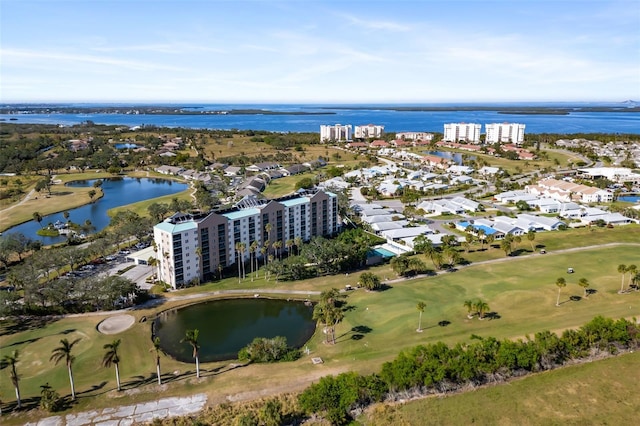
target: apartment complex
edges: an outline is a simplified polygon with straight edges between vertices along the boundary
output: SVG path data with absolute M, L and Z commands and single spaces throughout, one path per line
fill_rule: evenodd
M 423 141 L 431 141 L 433 138 L 433 133 L 423 132 L 400 132 L 396 133 L 396 140 L 411 140 L 416 141 L 420 140 Z
M 493 123 L 485 125 L 486 132 L 485 143 L 513 143 L 520 144 L 524 142 L 524 135 L 525 125 L 516 123 Z
M 332 142 L 348 141 L 352 140 L 352 125 L 347 125 L 336 124 L 334 125 L 320 125 L 320 138 L 321 142 L 333 141 Z
M 480 135 L 481 125 L 474 123 L 448 123 L 444 125 L 444 141 L 457 142 L 462 141 L 476 143 L 480 143 Z
M 287 241 L 300 238 L 305 242 L 317 236 L 330 236 L 336 234 L 339 230 L 337 198 L 335 194 L 319 190 L 300 192 L 290 196 L 271 200 L 246 197 L 233 208 L 228 210 L 198 214 L 190 214 L 178 213 L 154 226 L 154 238 L 158 263 L 159 279 L 165 282 L 175 289 L 196 279 L 204 280 L 217 273 L 220 269 L 235 264 L 239 261 L 248 261 L 252 256 L 250 248 L 253 242 L 257 243 L 259 258 L 274 253 L 273 242 L 281 242 L 284 250 Z M 263 247 L 267 248 L 264 254 L 258 250 Z
M 384 133 L 384 125 L 377 125 L 369 124 L 367 125 L 361 125 L 355 126 L 354 131 L 354 137 L 357 139 L 380 138 Z

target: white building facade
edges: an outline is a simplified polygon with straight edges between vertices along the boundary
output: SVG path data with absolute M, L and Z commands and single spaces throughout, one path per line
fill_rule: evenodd
M 397 139 L 418 141 L 417 140 L 427 141 L 431 141 L 433 138 L 433 133 L 423 132 L 400 132 L 395 134 Z
M 363 125 L 355 126 L 354 131 L 354 136 L 356 139 L 379 138 L 384 134 L 384 125 L 377 125 L 369 124 L 367 125 Z
M 347 125 L 336 124 L 334 125 L 320 125 L 320 138 L 321 142 L 325 142 L 329 141 L 333 142 L 348 141 L 352 141 L 352 125 Z
M 486 132 L 485 141 L 487 143 L 509 143 L 522 144 L 524 141 L 524 137 L 525 125 L 516 123 L 493 123 L 485 125 Z
M 277 256 L 287 250 L 295 239 L 307 241 L 317 236 L 332 236 L 339 232 L 340 224 L 338 217 L 337 194 L 321 191 L 307 192 L 274 200 L 263 200 L 250 197 L 244 199 L 233 208 L 225 211 L 197 215 L 177 214 L 154 226 L 154 239 L 160 279 L 175 289 L 197 279 L 205 280 L 220 273 L 224 269 L 241 261 L 245 262 L 270 255 Z
M 474 143 L 479 143 L 480 139 L 480 135 L 481 125 L 476 123 L 448 123 L 444 125 L 444 141 L 457 142 L 462 141 Z

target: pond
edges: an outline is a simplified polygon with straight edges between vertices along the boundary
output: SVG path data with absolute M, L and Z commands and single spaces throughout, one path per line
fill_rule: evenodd
M 315 331 L 315 321 L 312 320 L 313 308 L 300 301 L 256 298 L 252 299 L 231 299 L 210 301 L 164 312 L 154 322 L 154 332 L 160 339 L 160 345 L 167 354 L 182 362 L 194 362 L 191 345 L 181 342 L 188 329 L 199 329 L 199 361 L 206 362 L 236 359 L 239 351 L 257 337 L 272 338 L 278 336 L 286 337 L 288 345 L 300 348 L 309 340 Z
M 82 224 L 88 219 L 95 228 L 95 232 L 102 230 L 109 224 L 110 220 L 107 211 L 113 208 L 145 200 L 173 194 L 186 190 L 189 185 L 164 179 L 148 178 L 137 178 L 121 177 L 103 179 L 102 187 L 104 196 L 92 203 L 73 209 L 68 210 L 69 214 L 69 220 L 75 223 Z M 19 232 L 33 239 L 41 240 L 44 245 L 48 245 L 66 241 L 66 236 L 46 237 L 36 235 L 41 226 L 36 222 L 32 220 L 6 230 L 6 233 Z M 42 226 L 52 223 L 61 222 L 67 222 L 62 212 L 43 216 Z M 77 187 L 92 187 L 96 180 L 82 180 L 67 183 L 68 186 Z

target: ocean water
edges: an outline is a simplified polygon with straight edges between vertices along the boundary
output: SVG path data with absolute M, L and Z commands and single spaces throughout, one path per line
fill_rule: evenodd
M 319 132 L 321 125 L 338 123 L 342 124 L 363 125 L 369 124 L 384 125 L 387 132 L 414 131 L 443 132 L 444 124 L 454 122 L 478 123 L 484 125 L 488 123 L 505 122 L 526 124 L 526 133 L 640 133 L 640 113 L 619 111 L 613 112 L 572 112 L 566 115 L 520 114 L 503 114 L 496 111 L 475 110 L 455 111 L 396 111 L 361 105 L 333 107 L 319 105 L 283 104 L 236 105 L 230 104 L 208 104 L 194 105 L 182 104 L 175 107 L 187 107 L 195 111 L 227 111 L 233 109 L 260 109 L 274 111 L 318 113 L 329 112 L 333 114 L 296 115 L 292 114 L 276 115 L 249 114 L 241 115 L 224 114 L 202 115 L 156 115 L 107 113 L 97 114 L 0 114 L 2 122 L 72 125 L 90 120 L 98 124 L 134 126 L 149 125 L 175 128 L 261 130 L 279 132 Z M 528 106 L 542 106 L 561 107 L 565 104 L 526 104 Z M 78 106 L 115 106 L 111 104 L 83 104 Z M 525 106 L 525 104 L 507 104 L 503 106 Z M 445 104 L 413 106 L 451 106 Z M 607 105 L 612 104 L 586 104 L 581 106 Z

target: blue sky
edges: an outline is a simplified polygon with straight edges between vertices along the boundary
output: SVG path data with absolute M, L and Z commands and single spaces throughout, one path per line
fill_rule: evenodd
M 607 101 L 640 100 L 640 2 L 636 0 L 606 1 L 601 0 L 405 1 L 348 0 L 336 1 L 306 0 L 259 1 L 183 0 L 0 0 L 0 102 L 61 102 L 65 101 L 142 102 L 322 102 L 326 103 L 387 102 L 578 101 Z

